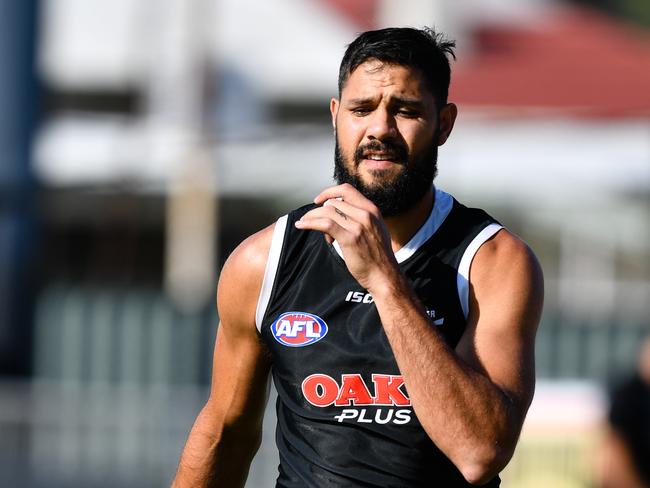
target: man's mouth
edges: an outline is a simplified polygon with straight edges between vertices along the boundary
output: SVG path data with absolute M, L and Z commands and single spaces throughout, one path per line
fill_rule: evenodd
M 392 154 L 367 154 L 363 156 L 363 159 L 378 161 L 394 161 L 396 160 L 396 156 Z
M 362 157 L 360 162 L 368 169 L 375 170 L 385 170 L 389 169 L 394 166 L 397 162 L 397 156 L 392 154 L 367 154 Z
M 375 170 L 385 170 L 393 168 L 396 165 L 404 164 L 408 159 L 408 153 L 406 149 L 396 144 L 386 143 L 380 143 L 377 141 L 373 141 L 358 148 L 354 156 L 354 160 L 356 165 L 364 164 L 362 165 L 368 169 Z

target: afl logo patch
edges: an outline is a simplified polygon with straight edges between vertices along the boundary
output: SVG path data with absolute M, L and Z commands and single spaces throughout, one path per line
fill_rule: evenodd
M 313 314 L 302 312 L 286 312 L 279 316 L 277 320 L 271 325 L 271 331 L 275 339 L 282 344 L 291 347 L 303 347 L 314 343 L 322 339 L 328 333 L 328 326 L 321 318 Z

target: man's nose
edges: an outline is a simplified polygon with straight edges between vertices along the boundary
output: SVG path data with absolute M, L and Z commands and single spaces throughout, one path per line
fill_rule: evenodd
M 376 109 L 370 116 L 369 124 L 367 129 L 366 136 L 370 139 L 375 139 L 382 140 L 395 138 L 397 134 L 397 127 L 394 115 L 390 113 L 390 111 L 383 109 Z

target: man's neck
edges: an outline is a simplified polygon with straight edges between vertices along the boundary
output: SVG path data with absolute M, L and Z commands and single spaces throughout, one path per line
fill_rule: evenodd
M 386 224 L 391 238 L 391 244 L 393 252 L 396 252 L 407 244 L 428 218 L 432 210 L 434 203 L 434 192 L 431 188 L 414 206 L 405 212 L 399 215 L 385 219 Z

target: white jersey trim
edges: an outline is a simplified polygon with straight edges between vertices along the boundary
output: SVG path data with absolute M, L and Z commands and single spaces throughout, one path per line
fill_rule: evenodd
M 256 316 L 255 318 L 257 330 L 261 333 L 262 322 L 271 297 L 271 294 L 278 268 L 286 229 L 288 216 L 284 215 L 278 219 L 275 225 L 268 257 L 266 264 L 262 285 L 256 309 Z
M 436 188 L 434 204 L 433 208 L 428 218 L 422 226 L 410 240 L 409 242 L 395 253 L 395 257 L 398 263 L 402 263 L 409 258 L 435 233 L 445 220 L 449 214 L 453 206 L 453 197 L 442 190 Z M 341 248 L 337 241 L 334 241 L 333 246 L 339 255 L 343 258 L 343 253 Z
M 504 227 L 501 224 L 493 223 L 488 225 L 473 239 L 464 252 L 459 265 L 457 276 L 457 282 L 458 294 L 465 319 L 468 319 L 469 309 L 469 276 L 471 264 L 476 253 L 481 246 L 494 235 Z

